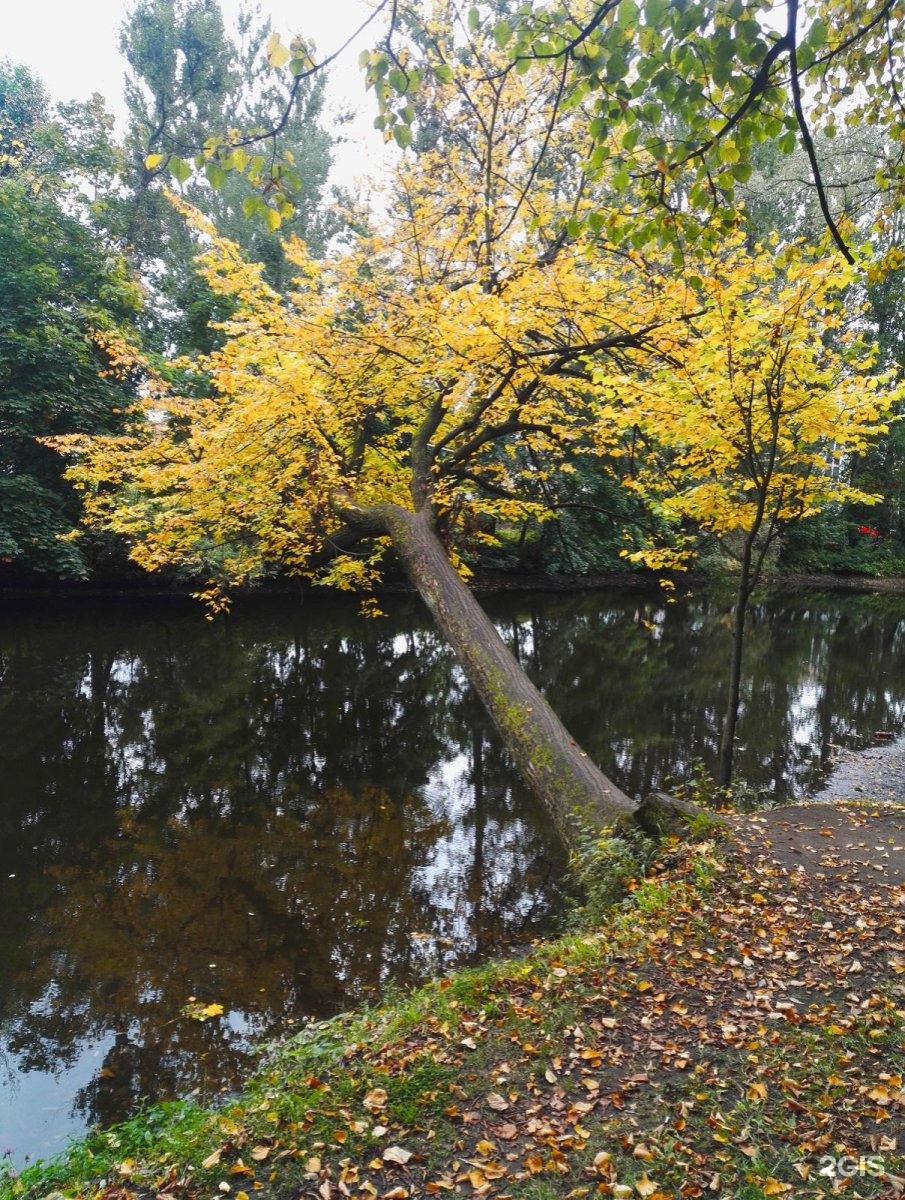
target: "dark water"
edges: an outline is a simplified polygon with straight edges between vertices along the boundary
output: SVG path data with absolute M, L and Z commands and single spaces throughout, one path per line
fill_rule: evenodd
M 0 615 L 0 1155 L 9 1148 L 14 1162 L 55 1152 L 84 1125 L 121 1118 L 143 1097 L 212 1093 L 231 1086 L 249 1064 L 251 1044 L 373 996 L 391 980 L 411 981 L 525 940 L 547 928 L 558 909 L 564 857 L 544 819 L 520 787 L 446 648 L 413 602 L 399 601 L 381 621 L 362 621 L 350 605 L 257 605 L 211 625 L 193 608 L 74 609 Z M 586 748 L 630 794 L 688 775 L 696 758 L 714 762 L 724 695 L 729 628 L 723 603 L 706 597 L 666 606 L 658 597 L 596 593 L 564 597 L 500 597 L 488 604 L 499 626 Z M 806 793 L 823 781 L 832 745 L 862 745 L 877 728 L 898 733 L 905 722 L 905 601 L 898 597 L 806 596 L 755 608 L 747 650 L 738 771 L 771 800 Z M 222 1003 L 225 1015 L 200 1021 L 191 1010 Z

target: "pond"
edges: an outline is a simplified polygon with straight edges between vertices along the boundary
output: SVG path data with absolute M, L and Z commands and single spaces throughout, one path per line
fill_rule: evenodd
M 548 824 L 519 784 L 451 655 L 414 600 L 383 601 L 388 616 L 364 621 L 353 604 L 255 601 L 213 624 L 184 604 L 7 609 L 0 616 L 0 1149 L 16 1163 L 55 1153 L 87 1125 L 120 1119 L 145 1098 L 217 1093 L 235 1086 L 262 1041 L 375 996 L 392 981 L 406 984 L 499 951 L 513 950 L 551 927 L 561 909 L 565 857 Z M 487 601 L 499 628 L 588 752 L 632 795 L 689 776 L 698 760 L 713 765 L 724 698 L 729 633 L 726 604 L 708 594 L 667 605 L 657 593 L 595 592 L 563 596 L 501 595 Z M 823 782 L 835 747 L 864 745 L 878 729 L 898 735 L 905 722 L 905 604 L 900 597 L 802 595 L 757 604 L 748 637 L 738 771 L 770 802 L 804 794 Z

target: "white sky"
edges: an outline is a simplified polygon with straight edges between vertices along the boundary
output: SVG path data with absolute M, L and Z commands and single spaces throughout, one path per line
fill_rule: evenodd
M 0 22 L 0 57 L 27 65 L 41 80 L 53 101 L 86 99 L 94 92 L 101 92 L 113 114 L 121 117 L 125 64 L 118 50 L 119 31 L 131 1 L 127 0 L 0 0 L 4 10 Z M 339 152 L 341 181 L 346 182 L 356 173 L 378 173 L 383 155 L 381 139 L 373 130 L 374 98 L 366 92 L 357 63 L 359 52 L 379 38 L 379 17 L 331 70 L 328 108 L 354 108 L 358 119 L 343 131 L 351 143 Z M 364 22 L 372 9 L 367 0 L 259 0 L 262 16 L 269 17 L 286 42 L 297 32 L 315 40 L 321 57 L 331 54 Z M 240 0 L 220 0 L 228 29 L 233 24 Z

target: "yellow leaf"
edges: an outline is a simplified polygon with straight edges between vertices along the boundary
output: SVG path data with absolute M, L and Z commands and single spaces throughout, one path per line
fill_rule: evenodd
M 278 69 L 285 65 L 289 60 L 291 56 L 290 50 L 282 44 L 279 33 L 273 32 L 267 42 L 266 50 L 268 61 L 271 67 Z

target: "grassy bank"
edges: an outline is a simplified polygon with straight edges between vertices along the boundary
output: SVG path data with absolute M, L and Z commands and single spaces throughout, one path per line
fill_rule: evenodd
M 163 1105 L 74 1146 L 65 1158 L 0 1180 L 0 1197 L 189 1197 L 378 1197 L 395 1200 L 442 1194 L 552 1200 L 557 1196 L 728 1197 L 892 1196 L 902 1171 L 905 1022 L 902 889 L 885 885 L 879 875 L 826 889 L 818 877 L 782 870 L 730 839 L 669 848 L 603 921 L 533 950 L 526 958 L 457 973 L 374 1010 L 319 1023 L 275 1048 L 243 1094 L 213 1112 L 187 1104 Z

